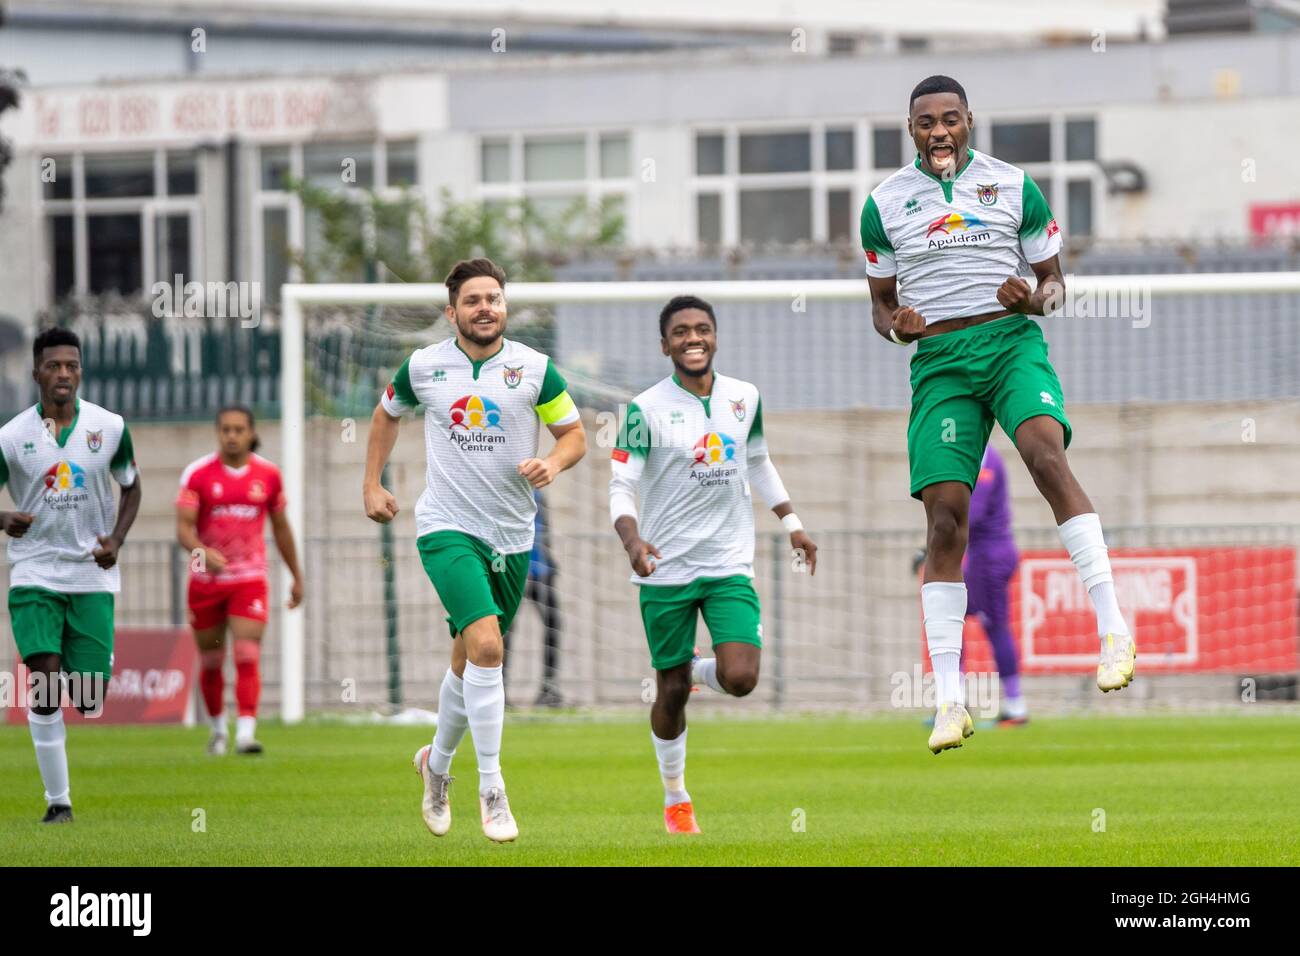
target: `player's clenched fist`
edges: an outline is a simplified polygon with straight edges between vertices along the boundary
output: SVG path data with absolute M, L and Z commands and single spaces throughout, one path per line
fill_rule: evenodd
M 364 489 L 364 500 L 367 517 L 379 523 L 388 523 L 398 513 L 399 508 L 394 497 L 385 489 L 381 486 L 375 486 Z
M 910 342 L 920 338 L 925 329 L 926 324 L 923 316 L 911 307 L 903 306 L 894 312 L 892 320 L 892 330 L 898 338 L 905 342 Z
M 647 577 L 655 570 L 656 564 L 651 558 L 663 559 L 661 553 L 652 545 L 638 537 L 627 545 L 626 550 L 633 569 L 638 576 Z
M 996 293 L 996 298 L 1003 307 L 1012 311 L 1023 312 L 1027 310 L 1029 299 L 1033 291 L 1027 281 L 1017 276 L 1012 276 L 1005 280 Z
M 529 481 L 534 488 L 543 488 L 552 482 L 558 472 L 558 468 L 549 459 L 535 458 L 529 458 L 520 463 L 517 468 L 520 475 Z
M 0 528 L 8 535 L 15 538 L 22 537 L 31 525 L 34 519 L 33 515 L 23 512 L 4 512 L 0 522 Z

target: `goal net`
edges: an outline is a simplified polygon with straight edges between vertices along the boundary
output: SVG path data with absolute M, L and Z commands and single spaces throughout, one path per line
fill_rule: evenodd
M 929 704 L 915 555 L 924 545 L 923 508 L 909 497 L 906 441 L 911 353 L 877 337 L 862 281 L 781 281 L 510 284 L 508 335 L 550 353 L 568 382 L 588 432 L 588 457 L 543 492 L 554 618 L 547 629 L 545 591 L 521 605 L 509 642 L 506 687 L 511 704 L 529 707 L 549 682 L 568 706 L 643 709 L 654 681 L 628 564 L 608 519 L 609 458 L 621 410 L 638 392 L 673 370 L 660 348 L 656 316 L 670 296 L 690 292 L 713 302 L 718 314 L 717 370 L 758 385 L 772 457 L 820 554 L 815 577 L 793 560 L 778 521 L 758 505 L 755 582 L 762 604 L 764 654 L 759 688 L 745 702 L 698 694 L 692 705 L 713 708 L 892 710 Z M 1101 696 L 1094 683 L 1097 644 L 1090 607 L 1044 505 L 1006 435 L 996 428 L 992 442 L 1007 461 L 1020 565 L 1010 585 L 1009 612 L 1030 709 L 1241 706 L 1296 698 L 1297 644 L 1296 549 L 1300 542 L 1297 415 L 1300 405 L 1300 273 L 1073 277 L 1062 313 L 1042 320 L 1075 430 L 1069 459 L 1104 521 L 1121 605 L 1138 636 L 1139 680 L 1121 695 Z M 403 510 L 385 529 L 364 518 L 360 492 L 368 423 L 379 393 L 409 352 L 449 335 L 442 285 L 289 285 L 282 292 L 282 459 L 293 527 L 304 539 L 309 599 L 301 612 L 282 612 L 271 639 L 279 642 L 280 709 L 292 721 L 309 711 L 433 709 L 450 648 L 444 613 L 415 551 L 413 510 L 424 483 L 423 425 L 418 416 L 405 419 L 385 482 Z M 994 663 L 981 622 L 971 619 L 966 632 L 968 696 L 986 717 L 998 703 Z M 556 645 L 553 674 L 547 669 L 547 633 Z M 707 655 L 710 639 L 701 624 L 697 643 Z

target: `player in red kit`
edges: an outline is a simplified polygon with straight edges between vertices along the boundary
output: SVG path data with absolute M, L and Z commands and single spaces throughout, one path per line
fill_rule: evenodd
M 242 754 L 261 754 L 263 746 L 254 738 L 260 686 L 259 670 L 261 641 L 268 617 L 267 559 L 263 533 L 265 516 L 270 515 L 276 547 L 293 577 L 289 609 L 298 606 L 303 596 L 302 574 L 288 521 L 280 472 L 273 463 L 253 453 L 259 445 L 250 409 L 234 405 L 222 408 L 217 417 L 219 451 L 194 461 L 182 473 L 177 501 L 177 541 L 193 555 L 188 593 L 189 616 L 201 657 L 201 686 L 212 730 L 207 752 L 221 756 L 228 750 L 228 733 L 224 710 L 224 665 L 226 628 L 232 635 L 236 672 L 236 751 Z

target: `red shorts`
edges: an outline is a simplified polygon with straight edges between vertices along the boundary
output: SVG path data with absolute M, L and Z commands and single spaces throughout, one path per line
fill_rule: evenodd
M 191 627 L 196 630 L 204 630 L 224 623 L 228 616 L 235 616 L 264 622 L 268 621 L 268 586 L 266 578 L 262 578 L 231 582 L 200 582 L 191 577 L 188 590 L 188 602 Z

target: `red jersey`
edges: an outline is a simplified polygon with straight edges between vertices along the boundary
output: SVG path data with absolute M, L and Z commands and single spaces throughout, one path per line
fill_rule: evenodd
M 177 505 L 198 508 L 197 533 L 201 542 L 218 550 L 227 560 L 227 566 L 220 574 L 193 571 L 194 580 L 204 582 L 229 582 L 259 579 L 268 576 L 264 532 L 265 514 L 281 512 L 286 507 L 280 470 L 271 462 L 253 453 L 244 467 L 235 469 L 224 464 L 216 452 L 192 462 L 182 473 Z

